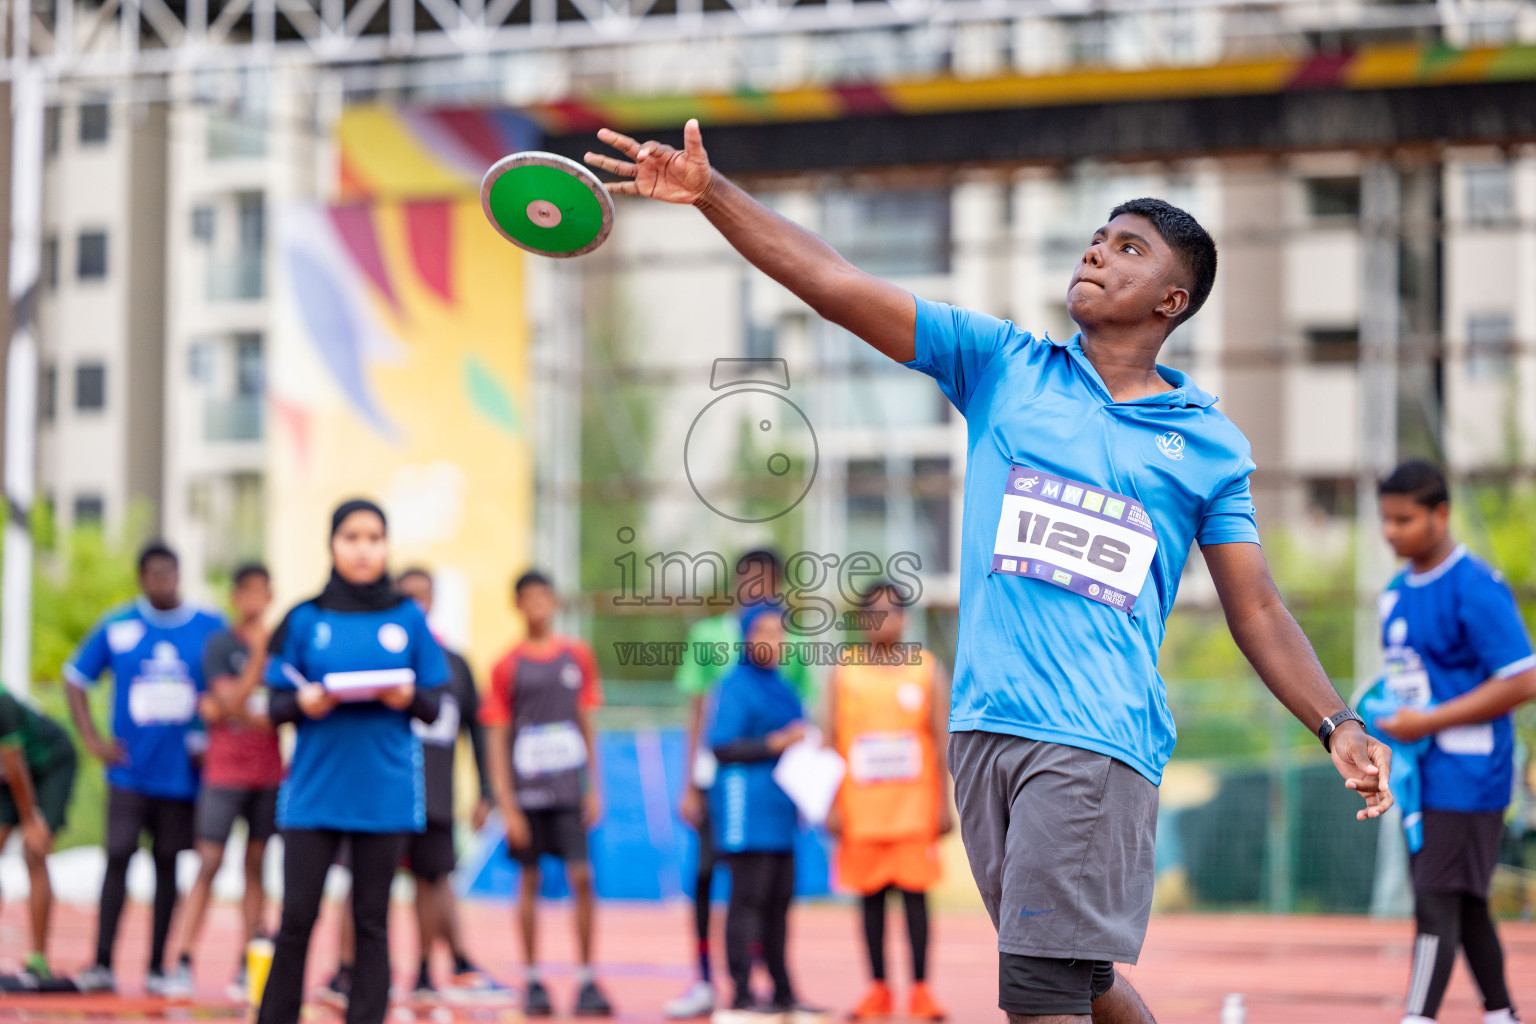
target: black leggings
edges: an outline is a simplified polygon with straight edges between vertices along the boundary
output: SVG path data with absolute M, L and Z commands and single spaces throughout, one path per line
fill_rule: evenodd
M 1465 951 L 1468 965 L 1481 992 L 1486 1010 L 1495 1011 L 1512 1007 L 1505 980 L 1503 952 L 1486 901 L 1468 893 L 1452 891 L 1415 891 L 1417 931 L 1406 1013 L 1436 1018 L 1450 978 L 1458 947 Z
M 162 973 L 165 947 L 177 898 L 175 871 L 178 852 L 192 847 L 194 802 L 153 797 L 112 785 L 108 793 L 106 846 L 107 862 L 100 899 L 96 959 L 97 965 L 110 968 L 121 914 L 125 901 L 128 866 L 144 832 L 150 833 L 156 880 L 154 899 L 152 941 L 148 967 L 152 973 Z
M 111 967 L 113 947 L 126 897 L 126 879 L 132 853 L 113 853 L 108 857 L 100 900 L 96 961 L 99 966 Z M 163 973 L 164 952 L 177 897 L 175 852 L 155 851 L 154 858 L 156 883 L 153 901 L 153 930 L 148 970 L 153 973 Z
M 702 805 L 704 809 L 698 828 L 698 860 L 696 876 L 694 882 L 694 919 L 698 958 L 701 977 L 706 982 L 711 980 L 711 973 L 709 953 L 709 936 L 711 917 L 712 881 L 718 859 L 713 840 L 712 826 L 708 811 L 707 793 Z
M 786 966 L 787 917 L 793 897 L 795 872 L 793 854 L 786 853 L 740 853 L 726 857 L 731 873 L 731 889 L 726 928 L 726 944 L 728 964 L 738 1002 L 749 1000 L 753 945 L 760 944 L 762 957 L 774 985 L 774 1002 L 783 1006 L 794 1002 L 794 994 Z
M 901 891 L 912 956 L 913 981 L 920 982 L 925 981 L 928 940 L 928 913 L 925 893 L 888 888 L 863 896 L 863 924 L 872 977 L 877 981 L 885 980 L 885 928 L 887 895 L 893 891 Z
M 347 1024 L 382 1024 L 388 1009 L 390 971 L 387 929 L 390 887 L 404 851 L 404 834 L 349 833 L 327 830 L 292 830 L 284 832 L 284 889 L 282 917 L 269 976 L 257 1019 L 259 1024 L 294 1024 L 299 1020 L 309 940 L 319 911 L 326 876 L 344 836 L 350 839 L 353 919 L 356 937 L 356 954 L 346 1016 Z

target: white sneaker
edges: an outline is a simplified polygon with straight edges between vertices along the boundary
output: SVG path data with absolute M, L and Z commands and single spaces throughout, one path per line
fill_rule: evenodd
M 146 974 L 144 982 L 144 991 L 147 996 L 156 997 L 164 997 L 166 993 L 167 979 L 163 972 L 151 971 Z
M 711 983 L 699 980 L 694 983 L 679 996 L 664 1005 L 664 1014 L 669 1019 L 675 1020 L 707 1017 L 715 1009 L 716 995 Z
M 76 976 L 75 980 L 77 988 L 84 993 L 115 993 L 115 979 L 111 968 L 98 965 L 93 965 Z
M 187 999 L 192 996 L 194 989 L 194 982 L 190 965 L 185 962 L 181 962 L 174 971 L 164 977 L 160 987 L 160 995 L 169 999 Z M 146 991 L 148 991 L 148 981 L 146 981 Z

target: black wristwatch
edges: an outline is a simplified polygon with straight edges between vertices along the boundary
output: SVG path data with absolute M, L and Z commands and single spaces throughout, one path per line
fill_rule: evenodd
M 1317 730 L 1317 734 L 1325 749 L 1331 753 L 1331 738 L 1336 729 L 1345 722 L 1352 721 L 1360 723 L 1364 728 L 1364 722 L 1360 715 L 1349 708 L 1345 708 L 1331 716 L 1325 717 Z

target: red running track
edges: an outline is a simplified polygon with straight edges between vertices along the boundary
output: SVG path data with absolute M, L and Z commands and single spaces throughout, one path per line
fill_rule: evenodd
M 1250 1024 L 1397 1024 L 1411 956 L 1411 923 L 1344 917 L 1271 917 L 1256 915 L 1166 915 L 1154 917 L 1141 964 L 1125 972 L 1147 999 L 1161 1024 L 1217 1024 L 1223 994 L 1244 993 Z M 659 1007 L 691 978 L 687 906 L 609 903 L 599 909 L 599 972 L 624 1021 L 659 1022 Z M 859 996 L 866 977 L 856 910 L 849 904 L 822 903 L 797 906 L 792 923 L 792 967 L 804 997 L 842 1012 Z M 931 978 L 956 1023 L 1001 1021 L 995 1006 L 996 961 L 993 932 L 984 915 L 944 912 L 935 916 Z M 148 909 L 136 904 L 126 911 L 116 953 L 122 998 L 0 997 L 0 1017 L 86 1022 L 156 1016 L 159 1004 L 139 998 L 148 942 Z M 472 955 L 506 981 L 520 978 L 520 960 L 510 906 L 477 902 L 461 907 Z M 204 1015 L 214 1015 L 238 956 L 238 910 L 223 904 L 211 912 L 195 968 Z M 567 1007 L 574 994 L 570 968 L 573 945 L 568 908 L 554 904 L 543 911 L 545 974 L 558 1008 Z M 1536 1016 L 1536 924 L 1506 922 L 1502 926 L 1516 1004 Z M 56 913 L 53 960 L 63 970 L 88 963 L 94 943 L 94 912 L 64 905 Z M 0 969 L 14 969 L 26 947 L 25 907 L 7 904 L 0 914 Z M 1459 966 L 1440 1019 L 1445 1024 L 1478 1024 L 1481 1008 L 1467 974 Z M 397 985 L 413 982 L 414 924 L 409 907 L 397 906 L 392 921 Z M 335 907 L 328 907 L 316 937 L 309 978 L 317 986 L 334 966 Z M 892 908 L 889 961 L 900 992 L 907 972 L 904 933 L 897 908 Z

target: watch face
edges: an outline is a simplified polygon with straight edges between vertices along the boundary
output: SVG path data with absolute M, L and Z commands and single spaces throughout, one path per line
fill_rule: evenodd
M 711 510 L 728 519 L 747 523 L 766 522 L 788 513 L 802 501 L 815 478 L 819 456 L 816 437 L 805 414 L 783 394 L 763 388 L 746 387 L 729 390 L 709 403 L 696 417 L 685 440 L 684 464 L 692 490 Z

